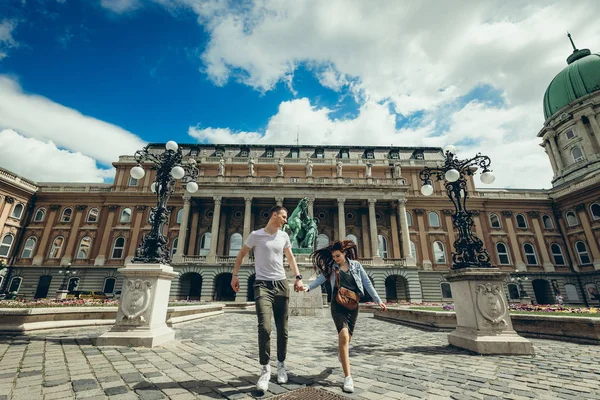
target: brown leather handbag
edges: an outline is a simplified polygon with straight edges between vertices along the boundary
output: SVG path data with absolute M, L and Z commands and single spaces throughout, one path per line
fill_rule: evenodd
M 346 288 L 340 286 L 340 275 L 339 270 L 336 270 L 336 280 L 337 294 L 335 299 L 338 304 L 350 310 L 355 310 L 358 306 L 359 298 L 358 294 L 353 291 Z

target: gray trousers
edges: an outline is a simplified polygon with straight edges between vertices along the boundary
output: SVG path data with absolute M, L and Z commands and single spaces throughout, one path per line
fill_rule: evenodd
M 270 350 L 271 346 L 270 342 L 272 326 L 271 320 L 274 315 L 277 332 L 277 355 L 278 361 L 285 361 L 287 351 L 288 331 L 288 315 L 289 293 L 288 285 L 286 280 L 274 281 L 268 281 L 256 280 L 254 284 L 254 289 L 255 307 L 258 320 L 258 336 L 259 358 L 261 366 L 269 364 L 270 358 Z

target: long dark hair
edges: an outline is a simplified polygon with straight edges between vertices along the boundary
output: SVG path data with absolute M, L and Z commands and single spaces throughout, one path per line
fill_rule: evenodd
M 345 257 L 349 260 L 354 260 L 358 258 L 357 245 L 351 240 L 342 240 L 344 241 L 335 240 L 325 247 L 316 251 L 311 254 L 311 260 L 314 265 L 328 280 L 333 272 L 333 270 L 335 263 L 332 256 L 332 251 L 338 251 L 345 253 Z

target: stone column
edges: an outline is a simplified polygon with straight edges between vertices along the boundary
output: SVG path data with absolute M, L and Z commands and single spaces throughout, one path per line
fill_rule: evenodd
M 219 222 L 220 218 L 222 197 L 220 196 L 213 196 L 214 202 L 213 217 L 211 231 L 211 240 L 209 252 L 207 259 L 207 263 L 216 263 L 216 255 L 219 230 Z
M 548 140 L 544 140 L 544 142 L 542 146 L 550 161 L 553 172 L 554 177 L 558 176 L 558 170 L 551 147 L 550 143 Z
M 314 218 L 314 204 L 315 198 L 313 197 L 309 197 L 307 198 L 308 202 L 308 212 L 310 217 L 313 218 Z
M 284 197 L 277 197 L 275 199 L 277 207 L 278 206 L 283 206 Z
M 548 139 L 547 139 L 549 143 L 557 165 L 559 176 L 560 174 L 564 168 L 564 163 L 556 142 L 556 132 L 553 130 L 549 130 L 547 134 L 544 136 L 548 135 Z
M 406 215 L 406 199 L 398 199 L 398 216 L 400 223 L 401 235 L 401 239 L 402 255 L 407 261 L 407 265 L 415 265 L 416 253 L 411 255 L 410 250 L 410 236 L 408 223 Z
M 53 204 L 48 207 L 48 211 L 45 218 L 44 222 L 45 226 L 38 246 L 35 251 L 36 251 L 35 256 L 32 261 L 32 265 L 41 265 L 46 257 L 47 253 L 46 254 L 47 249 L 46 249 L 52 230 L 57 212 L 61 206 Z M 106 229 L 107 230 L 109 231 L 111 229 Z
M 586 159 L 589 159 L 594 153 L 594 149 L 591 136 L 587 131 L 583 122 L 580 117 L 575 124 L 576 130 L 583 140 L 582 141 L 580 147 L 585 156 Z
M 188 225 L 191 203 L 191 197 L 186 195 L 183 198 L 184 204 L 180 226 L 178 240 L 178 244 L 176 252 L 175 257 L 178 262 L 183 262 L 183 257 L 186 253 L 185 248 L 187 237 Z
M 75 208 L 76 213 L 74 218 L 73 225 L 69 234 L 69 237 L 65 251 L 60 263 L 60 265 L 67 265 L 71 262 L 74 257 L 73 253 L 75 245 L 79 235 L 78 234 L 79 229 L 83 215 L 87 207 L 86 205 L 77 205 Z
M 370 241 L 368 239 L 369 237 L 368 218 L 364 209 L 361 209 L 360 216 L 361 220 L 361 224 L 362 240 L 360 240 L 363 247 L 363 258 L 367 258 L 371 257 L 371 247 L 369 244 Z
M 579 204 L 575 207 L 585 235 L 588 246 L 590 250 L 592 256 L 592 260 L 595 270 L 600 270 L 600 250 L 596 239 L 591 229 L 590 222 L 587 212 L 587 208 L 585 204 Z
M 190 231 L 190 236 L 187 254 L 190 255 L 196 255 L 196 248 L 198 228 L 198 223 L 200 215 L 199 216 L 200 211 L 198 207 L 193 207 L 195 208 L 191 208 L 192 218 L 191 226 Z
M 442 212 L 444 214 L 448 231 L 449 245 L 450 249 L 449 254 L 450 252 L 450 255 L 454 248 L 454 243 L 456 239 L 455 233 L 452 220 L 452 215 L 454 211 L 449 209 L 443 209 Z
M 593 112 L 591 112 L 585 115 L 589 119 L 591 127 L 595 137 L 596 142 L 599 148 L 600 148 L 600 126 Z
M 131 232 L 131 237 L 128 244 L 129 248 L 125 262 L 126 265 L 132 260 L 135 255 L 135 252 L 137 248 L 138 242 L 138 237 L 139 237 L 143 220 L 143 216 L 145 209 L 148 207 L 144 205 L 137 205 L 136 208 L 136 216 L 132 233 Z
M 391 258 L 401 258 L 401 254 L 399 240 L 399 230 L 397 218 L 397 214 L 392 211 L 390 214 L 391 239 Z
M 116 212 L 120 206 L 116 205 L 109 205 L 108 208 L 109 211 L 103 233 L 102 238 L 97 257 L 96 257 L 94 265 L 97 266 L 103 266 L 106 260 L 106 253 L 109 239 L 113 224 L 114 217 Z
M 245 243 L 248 237 L 251 232 L 251 220 L 252 212 L 251 214 L 252 202 L 253 198 L 251 197 L 246 197 L 244 198 L 245 202 L 245 211 L 244 215 L 243 234 L 243 243 Z
M 543 267 L 546 272 L 555 272 L 555 268 L 550 257 L 548 250 L 547 245 L 544 239 L 539 219 L 539 212 L 535 211 L 529 211 L 528 214 L 532 221 L 534 232 L 536 236 L 542 259 Z
M 432 264 L 431 257 L 429 249 L 429 243 L 427 237 L 427 233 L 425 229 L 424 221 L 424 217 L 425 209 L 415 209 L 414 214 L 416 217 L 418 227 L 419 237 L 420 242 L 423 255 L 422 265 L 424 270 L 432 270 Z
M 379 252 L 378 245 L 378 238 L 377 225 L 375 213 L 375 204 L 378 200 L 374 198 L 368 199 L 369 211 L 369 221 L 371 241 L 372 255 L 373 260 L 374 264 L 381 263 L 381 256 Z
M 345 215 L 345 209 L 344 204 L 346 199 L 344 198 L 339 198 L 337 199 L 338 207 L 338 234 L 339 240 L 345 240 L 346 236 Z
M 505 217 L 505 221 L 506 226 L 509 237 L 510 245 L 514 259 L 515 266 L 518 271 L 526 271 L 526 265 L 523 260 L 520 249 L 520 246 L 516 236 L 516 234 L 513 223 L 512 216 L 513 215 L 512 211 L 506 211 L 506 210 L 501 213 Z

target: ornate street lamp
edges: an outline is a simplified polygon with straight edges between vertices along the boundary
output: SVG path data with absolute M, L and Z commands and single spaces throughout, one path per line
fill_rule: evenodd
M 524 298 L 529 297 L 525 290 L 524 286 L 523 285 L 523 281 L 528 281 L 528 277 L 521 278 L 520 276 L 515 277 L 511 278 L 511 282 L 516 282 L 518 286 L 520 294 L 520 298 Z
M 58 273 L 60 275 L 64 275 L 62 283 L 59 289 L 59 291 L 68 291 L 68 282 L 69 278 L 77 275 L 78 271 L 76 270 L 72 270 L 71 267 L 71 263 L 68 263 L 67 267 L 63 270 L 59 270 Z
M 169 264 L 171 260 L 170 252 L 167 246 L 167 240 L 163 233 L 163 227 L 168 221 L 167 203 L 173 191 L 177 180 L 182 180 L 186 185 L 186 190 L 191 193 L 195 193 L 199 189 L 196 180 L 199 172 L 194 159 L 190 158 L 187 164 L 182 163 L 182 151 L 175 141 L 167 141 L 166 150 L 159 154 L 152 153 L 149 145 L 136 152 L 134 156 L 138 164 L 130 170 L 131 177 L 139 180 L 146 174 L 141 162 L 149 162 L 153 164 L 152 169 L 157 171 L 155 181 L 151 186 L 151 191 L 157 195 L 157 205 L 150 210 L 151 231 L 143 236 L 142 241 L 132 262 Z
M 419 174 L 423 184 L 421 191 L 423 195 L 430 196 L 434 191 L 431 178 L 435 177 L 438 181 L 445 180 L 446 193 L 456 209 L 452 216 L 453 226 L 458 232 L 458 237 L 454 243 L 455 252 L 452 252 L 452 269 L 475 268 L 492 268 L 490 257 L 481 240 L 473 233 L 472 228 L 474 224 L 472 212 L 468 211 L 466 203 L 468 197 L 467 182 L 466 176 L 473 176 L 479 167 L 483 169 L 480 179 L 484 184 L 492 184 L 496 178 L 489 168 L 491 162 L 490 158 L 479 153 L 475 157 L 465 160 L 459 160 L 456 155 L 456 148 L 451 145 L 444 147 L 445 161 L 443 166 L 434 168 L 425 167 Z

